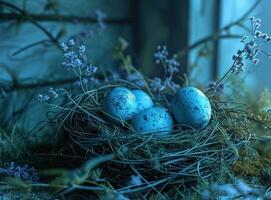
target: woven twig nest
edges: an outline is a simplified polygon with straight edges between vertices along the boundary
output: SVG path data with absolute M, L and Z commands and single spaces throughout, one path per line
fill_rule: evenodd
M 113 154 L 115 159 L 101 166 L 102 172 L 102 177 L 106 179 L 112 186 L 115 190 L 132 195 L 140 195 L 148 190 L 148 194 L 168 192 L 174 194 L 183 186 L 192 185 L 198 182 L 198 180 L 209 179 L 215 180 L 221 178 L 223 171 L 228 168 L 237 160 L 239 149 L 249 140 L 250 134 L 244 115 L 240 112 L 234 109 L 229 108 L 226 103 L 215 99 L 214 97 L 210 98 L 213 112 L 211 122 L 206 128 L 201 130 L 191 129 L 183 129 L 175 121 L 174 132 L 168 135 L 161 136 L 156 134 L 139 134 L 134 132 L 128 123 L 109 119 L 103 111 L 101 105 L 102 101 L 108 90 L 112 89 L 111 85 L 107 85 L 84 93 L 74 97 L 69 96 L 68 102 L 63 108 L 58 121 L 64 131 L 69 137 L 73 144 L 81 148 L 83 157 L 87 152 L 88 156 L 95 157 L 106 154 Z M 172 98 L 171 94 L 163 93 L 165 94 L 154 95 L 154 103 L 165 107 L 171 112 L 169 103 Z M 141 181 L 136 184 L 131 183 L 131 176 L 138 176 Z

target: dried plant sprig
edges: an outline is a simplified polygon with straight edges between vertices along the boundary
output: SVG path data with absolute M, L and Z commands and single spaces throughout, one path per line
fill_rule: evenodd
M 244 35 L 241 41 L 244 45 L 242 49 L 239 49 L 235 55 L 233 55 L 232 60 L 233 58 L 233 63 L 227 72 L 221 77 L 219 81 L 217 81 L 211 89 L 215 89 L 220 86 L 220 85 L 225 79 L 229 74 L 238 74 L 245 71 L 245 61 L 249 61 L 256 65 L 260 62 L 259 61 L 258 54 L 261 52 L 265 54 L 266 55 L 262 48 L 265 44 L 270 44 L 271 39 L 270 35 L 261 31 L 260 32 L 261 22 L 260 18 L 250 17 L 251 25 L 251 35 L 249 36 Z
M 138 87 L 142 88 L 146 86 L 146 83 L 142 74 L 138 72 L 134 72 L 129 74 L 128 73 L 127 80 L 132 82 L 136 84 Z
M 96 13 L 97 20 L 99 27 L 99 28 L 102 32 L 106 27 L 104 20 L 107 16 L 104 12 L 98 9 L 96 10 L 95 11 L 95 15 Z
M 3 200 L 19 200 L 23 199 L 34 200 L 42 200 L 42 198 L 38 195 L 35 193 L 26 192 L 10 191 L 4 191 L 0 193 L 0 199 Z
M 97 71 L 98 68 L 89 63 L 85 51 L 86 51 L 86 47 L 85 46 L 81 44 L 77 44 L 77 42 L 73 39 L 71 39 L 67 42 L 69 43 L 61 43 L 60 46 L 63 50 L 64 52 L 64 59 L 62 63 L 62 66 L 69 70 L 74 69 L 72 70 L 81 71 L 84 75 L 89 76 L 90 76 Z
M 150 85 L 151 89 L 155 92 L 160 92 L 166 89 L 171 89 L 172 91 L 176 91 L 176 89 L 180 87 L 178 84 L 174 83 L 173 78 L 174 74 L 178 72 L 179 71 L 178 66 L 179 68 L 180 64 L 177 59 L 177 55 L 174 55 L 170 57 L 166 46 L 159 46 L 158 45 L 157 50 L 154 54 L 154 56 L 156 64 L 160 64 L 163 66 L 164 70 L 164 77 L 163 81 L 160 77 L 156 77 L 150 81 Z
M 78 76 L 78 80 L 74 80 L 74 86 L 78 87 L 82 86 L 81 87 L 85 93 L 85 87 L 89 84 L 95 85 L 99 84 L 99 80 L 92 76 L 96 73 L 98 67 L 94 66 L 90 64 L 87 58 L 85 45 L 79 43 L 79 42 L 72 38 L 67 43 L 61 42 L 60 46 L 64 53 L 62 65 L 65 69 L 74 71 L 74 73 Z M 38 100 L 41 102 L 47 102 L 51 99 L 54 98 L 54 99 L 58 97 L 59 96 L 57 92 L 59 91 L 58 89 L 50 88 L 49 87 L 48 94 L 38 94 Z
M 17 165 L 13 162 L 11 162 L 7 168 L 0 168 L 0 174 L 12 177 L 15 177 L 20 179 L 24 181 L 29 181 L 36 182 L 40 179 L 37 171 L 34 167 L 30 167 L 27 165 L 22 166 L 18 165 Z
M 58 89 L 50 88 L 49 87 L 48 92 L 47 94 L 38 94 L 38 101 L 43 102 L 48 102 L 52 99 L 55 99 L 59 97 L 59 92 L 63 90 L 62 89 Z

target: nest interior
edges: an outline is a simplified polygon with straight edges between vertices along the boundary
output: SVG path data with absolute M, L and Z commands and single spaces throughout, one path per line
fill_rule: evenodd
M 226 103 L 213 96 L 209 97 L 212 105 L 212 118 L 207 128 L 201 130 L 182 128 L 175 123 L 174 132 L 165 136 L 160 136 L 156 134 L 138 134 L 134 132 L 128 123 L 111 119 L 102 111 L 101 103 L 106 94 L 113 87 L 107 86 L 92 90 L 76 96 L 68 96 L 66 103 L 61 107 L 61 111 L 57 118 L 57 122 L 63 136 L 69 140 L 69 142 L 79 149 L 76 153 L 77 157 L 90 158 L 105 155 L 113 155 L 113 159 L 99 166 L 102 171 L 102 177 L 106 179 L 114 189 L 125 194 L 134 195 L 146 195 L 146 191 L 150 194 L 159 192 L 174 193 L 183 187 L 195 186 L 199 181 L 209 179 L 216 181 L 225 176 L 225 170 L 229 169 L 238 158 L 238 151 L 245 146 L 251 135 L 250 130 L 243 114 Z M 157 95 L 152 94 L 155 104 L 165 106 L 171 113 L 171 108 L 169 103 L 172 98 L 171 94 L 164 93 Z M 141 182 L 135 185 L 130 181 L 133 175 L 140 176 Z

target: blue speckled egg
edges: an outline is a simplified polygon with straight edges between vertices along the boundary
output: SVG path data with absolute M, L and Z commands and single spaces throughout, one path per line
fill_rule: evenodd
M 207 126 L 211 118 L 211 106 L 209 101 L 205 94 L 198 89 L 193 87 L 186 87 L 178 90 L 173 100 L 172 106 L 173 114 L 175 118 L 179 123 L 179 125 L 192 127 L 197 129 L 199 128 L 203 128 Z
M 141 90 L 132 90 L 132 91 L 136 97 L 137 101 L 137 109 L 136 113 L 138 113 L 143 110 L 149 108 L 153 106 L 153 102 L 151 98 L 148 94 Z
M 153 133 L 155 133 L 159 135 L 163 135 L 171 133 L 173 129 L 173 120 L 171 116 L 166 110 L 165 108 L 159 107 L 151 107 L 142 111 L 135 115 L 131 122 L 131 124 L 135 131 L 142 134 Z
M 108 93 L 103 102 L 103 110 L 108 114 L 115 118 L 117 118 L 126 121 L 132 119 L 136 112 L 137 108 L 137 102 L 136 97 L 132 91 L 126 88 L 122 87 L 117 87 Z

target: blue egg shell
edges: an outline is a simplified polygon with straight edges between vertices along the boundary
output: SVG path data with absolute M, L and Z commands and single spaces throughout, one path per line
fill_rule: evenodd
M 159 107 L 152 107 L 144 110 L 135 115 L 136 116 L 132 119 L 131 124 L 135 131 L 142 134 L 155 133 L 159 135 L 165 135 L 171 133 L 173 130 L 173 120 L 171 116 L 166 110 L 165 108 Z
M 136 112 L 137 106 L 137 102 L 136 97 L 132 91 L 126 88 L 122 87 L 117 87 L 108 93 L 103 102 L 103 110 L 108 114 L 115 118 L 117 118 L 126 121 L 132 119 Z
M 148 94 L 141 90 L 132 90 L 132 91 L 136 97 L 137 101 L 137 109 L 136 113 L 138 113 L 143 110 L 149 108 L 153 106 L 153 102 L 151 98 Z
M 211 106 L 209 101 L 205 94 L 200 91 L 199 89 L 192 87 L 186 87 L 178 90 L 173 100 L 172 106 L 173 114 L 175 118 L 179 123 L 179 125 L 192 127 L 197 129 L 199 128 L 203 128 L 207 126 L 211 118 Z

